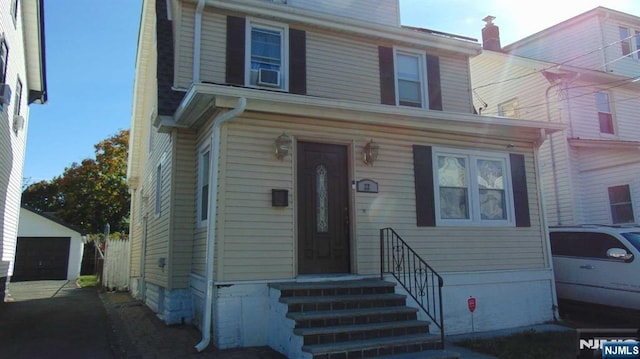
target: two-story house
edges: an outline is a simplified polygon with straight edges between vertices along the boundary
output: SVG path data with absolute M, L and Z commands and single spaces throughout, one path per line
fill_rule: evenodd
M 475 104 L 485 114 L 566 124 L 567 130 L 552 135 L 542 146 L 540 158 L 547 217 L 550 225 L 571 225 L 587 223 L 618 224 L 640 223 L 640 125 L 637 112 L 640 102 L 640 17 L 602 7 L 598 7 L 553 26 L 502 48 L 499 43 L 496 26 L 489 21 L 483 31 L 488 35 L 484 41 L 485 52 L 471 60 Z
M 482 51 L 477 40 L 426 29 L 400 26 L 398 0 L 355 1 L 147 0 L 143 4 L 136 68 L 128 175 L 132 195 L 131 228 L 131 290 L 167 323 L 193 322 L 203 330 L 199 351 L 211 342 L 221 348 L 267 344 L 290 357 L 328 357 L 337 353 L 370 356 L 442 346 L 442 334 L 519 326 L 553 320 L 555 295 L 541 199 L 537 150 L 548 134 L 563 129 L 561 124 L 476 115 L 472 106 L 469 59 Z M 428 318 L 433 341 L 426 340 L 425 328 L 414 329 L 417 303 L 423 304 L 417 318 Z M 373 344 L 360 339 L 377 338 Z
M 14 269 L 21 195 L 29 110 L 28 105 L 34 103 L 45 103 L 47 99 L 45 69 L 44 10 L 42 1 L 26 1 L 13 0 L 0 2 L 0 255 L 0 302 L 4 301 L 6 287 Z

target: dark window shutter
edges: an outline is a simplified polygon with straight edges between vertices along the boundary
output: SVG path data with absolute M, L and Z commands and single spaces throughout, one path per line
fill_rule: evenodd
M 516 227 L 531 227 L 530 218 L 528 197 L 527 182 L 524 155 L 520 154 L 510 154 L 510 159 L 512 183 L 513 188 L 515 213 Z
M 306 95 L 306 35 L 305 31 L 293 29 L 289 29 L 289 93 Z
M 227 16 L 226 54 L 226 83 L 233 84 L 244 86 L 245 60 L 245 18 L 229 16 Z
M 413 145 L 414 166 L 415 184 L 416 206 L 417 226 L 428 226 L 432 227 L 436 225 L 433 170 L 432 159 L 432 148 L 429 146 L 425 146 Z
M 396 105 L 395 92 L 394 56 L 392 48 L 380 46 L 379 49 L 379 69 L 380 79 L 381 101 L 382 104 L 392 105 Z
M 440 74 L 439 57 L 437 56 L 427 54 L 426 58 L 427 66 L 427 77 L 428 87 L 429 105 L 429 109 L 436 110 L 442 110 L 442 98 L 441 89 Z

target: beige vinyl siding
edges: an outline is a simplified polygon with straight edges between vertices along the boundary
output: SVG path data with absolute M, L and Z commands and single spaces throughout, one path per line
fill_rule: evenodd
M 519 118 L 528 120 L 549 121 L 546 109 L 547 100 L 545 97 L 545 93 L 550 84 L 539 71 L 551 64 L 521 59 L 515 59 L 507 55 L 487 52 L 470 59 L 472 88 L 476 91 L 472 93 L 474 106 L 478 109 L 482 108 L 483 104 L 487 103 L 488 107 L 482 111 L 481 115 L 494 116 L 499 116 L 499 105 L 511 100 L 516 100 L 518 104 L 518 112 Z M 549 107 L 552 121 L 560 121 L 563 102 L 558 102 L 557 89 L 552 89 L 549 98 Z
M 221 84 L 225 82 L 226 40 L 226 16 L 218 13 L 214 13 L 210 8 L 205 8 L 202 19 L 202 31 L 200 80 L 203 82 L 208 82 Z
M 147 239 L 145 258 L 146 266 L 144 276 L 147 281 L 163 287 L 168 287 L 170 268 L 161 268 L 157 265 L 159 258 L 164 258 L 169 263 L 170 222 L 170 203 L 172 163 L 172 147 L 170 134 L 155 133 L 154 148 L 145 168 L 144 193 L 149 196 L 148 202 L 145 207 L 148 214 Z M 155 214 L 156 202 L 156 173 L 158 164 L 162 165 L 162 189 L 160 201 L 160 215 Z
M 439 271 L 490 270 L 540 268 L 545 267 L 542 226 L 535 175 L 536 171 L 532 149 L 518 144 L 516 152 L 525 154 L 530 209 L 532 226 L 524 228 L 506 227 L 416 227 L 414 174 L 412 144 L 496 151 L 504 153 L 505 142 L 484 140 L 482 144 L 470 137 L 409 131 L 383 127 L 369 127 L 301 118 L 289 119 L 281 118 L 257 119 L 247 113 L 242 118 L 230 123 L 225 139 L 228 151 L 224 166 L 223 204 L 224 212 L 223 226 L 219 228 L 218 267 L 220 271 L 217 280 L 251 280 L 292 278 L 296 272 L 295 214 L 294 153 L 281 161 L 277 160 L 272 152 L 273 141 L 284 129 L 297 140 L 346 144 L 351 150 L 351 175 L 355 180 L 369 178 L 378 182 L 381 190 L 378 194 L 351 192 L 353 218 L 355 223 L 352 249 L 357 257 L 354 270 L 361 274 L 376 274 L 379 270 L 379 228 L 392 227 Z M 360 150 L 371 137 L 380 145 L 380 156 L 373 166 L 365 166 L 360 159 Z M 272 208 L 270 202 L 270 188 L 289 189 L 291 204 L 286 208 Z M 500 261 L 495 261 L 495 253 L 509 253 Z
M 341 0 L 326 0 L 322 1 L 312 0 L 288 0 L 286 6 L 291 6 L 338 16 L 346 17 L 364 21 L 393 26 L 400 26 L 399 2 L 396 0 L 379 0 L 375 1 L 365 0 L 351 0 L 347 1 Z
M 638 110 L 640 107 L 640 91 L 636 92 L 627 91 L 619 89 L 611 89 L 613 100 L 612 106 L 615 113 L 616 133 L 617 137 L 622 140 L 637 141 L 640 139 L 640 121 L 638 121 Z
M 196 224 L 194 232 L 192 247 L 191 270 L 192 272 L 205 277 L 206 271 L 206 254 L 207 232 L 207 227 L 205 226 L 200 227 Z M 193 154 L 195 163 L 194 169 L 196 169 L 199 161 L 199 155 L 197 150 L 201 148 L 206 143 L 210 143 L 213 122 L 210 120 L 205 123 L 197 130 L 196 139 L 197 144 L 196 149 Z M 197 196 L 198 189 L 196 188 L 193 193 Z M 197 170 L 191 170 L 198 176 Z M 194 205 L 194 211 L 196 211 L 195 204 Z M 209 191 L 213 190 L 211 187 Z
M 171 279 L 170 288 L 188 288 L 188 275 L 191 271 L 191 265 L 196 206 L 195 196 L 196 190 L 196 178 L 195 171 L 197 160 L 193 155 L 196 151 L 195 143 L 197 138 L 194 130 L 177 130 L 174 143 L 175 163 L 173 170 L 172 199 L 171 203 L 172 218 L 171 218 L 173 229 L 170 256 L 170 267 Z
M 539 158 L 541 179 L 544 190 L 547 217 L 548 225 L 574 224 L 579 220 L 574 213 L 577 205 L 574 193 L 574 186 L 579 186 L 578 182 L 579 180 L 572 165 L 573 161 L 564 132 L 560 132 L 549 135 L 541 147 Z M 551 150 L 552 146 L 554 155 L 552 157 Z
M 380 103 L 380 91 L 378 53 L 378 46 L 361 40 L 346 38 L 340 38 L 332 35 L 309 31 L 306 35 L 307 39 L 307 94 L 311 96 L 349 100 L 371 103 Z
M 514 48 L 507 46 L 507 51 L 514 55 L 530 58 L 543 61 L 548 61 L 558 63 L 565 63 L 572 66 L 581 67 L 597 70 L 602 70 L 603 60 L 603 56 L 602 51 L 596 51 L 606 45 L 603 40 L 599 22 L 597 17 L 591 17 L 571 26 L 564 26 L 553 31 L 548 32 L 543 36 Z
M 469 59 L 466 57 L 440 56 L 439 63 L 440 67 L 441 85 L 443 108 L 444 111 L 468 113 L 472 113 L 472 109 L 470 85 L 470 74 Z
M 131 195 L 130 218 L 129 236 L 130 246 L 130 261 L 129 266 L 130 270 L 129 277 L 140 277 L 141 273 L 140 269 L 142 229 L 143 222 L 139 208 L 142 197 L 139 189 L 133 190 Z
M 195 4 L 187 2 L 182 2 L 181 13 L 179 19 L 174 19 L 173 27 L 177 30 L 174 32 L 175 68 L 176 86 L 179 88 L 188 88 L 193 82 L 193 57 L 194 35 L 195 9 Z

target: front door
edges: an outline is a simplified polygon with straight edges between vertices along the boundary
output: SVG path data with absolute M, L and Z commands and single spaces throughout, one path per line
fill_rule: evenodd
M 347 171 L 347 146 L 326 144 L 298 142 L 297 149 L 298 182 L 297 180 L 298 206 L 298 269 L 300 274 L 335 273 L 348 273 L 350 269 L 349 234 L 349 208 L 348 194 L 349 187 Z

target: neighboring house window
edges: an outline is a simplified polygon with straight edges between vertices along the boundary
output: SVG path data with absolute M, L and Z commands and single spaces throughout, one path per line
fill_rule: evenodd
M 4 38 L 0 38 L 0 83 L 5 83 L 8 57 L 8 49 L 7 44 Z
M 608 188 L 609 199 L 611 211 L 612 221 L 614 224 L 621 223 L 630 223 L 635 222 L 631 197 L 630 189 L 629 185 L 612 186 Z
M 155 214 L 160 216 L 161 212 L 161 206 L 162 184 L 162 167 L 160 163 L 157 167 L 156 174 L 156 178 L 155 199 Z
M 433 148 L 433 164 L 434 186 L 436 205 L 436 219 L 439 225 L 513 225 L 513 209 L 509 184 L 511 183 L 510 172 L 508 167 L 509 159 L 508 154 Z
M 609 97 L 608 93 L 604 92 L 598 92 L 595 94 L 596 98 L 596 104 L 598 112 L 599 124 L 600 132 L 608 134 L 614 134 L 613 120 L 610 105 Z
M 425 70 L 424 68 L 425 62 L 423 54 L 406 52 L 397 50 L 396 53 L 396 84 L 398 105 L 416 107 L 423 107 L 424 101 L 424 84 L 425 80 L 424 74 Z
M 11 16 L 15 25 L 17 21 L 18 5 L 18 0 L 12 0 L 11 3 L 11 9 L 10 7 Z
M 620 26 L 619 29 L 621 49 L 623 56 L 630 56 L 640 59 L 640 31 Z
M 288 90 L 288 28 L 286 25 L 269 22 L 259 22 L 255 20 L 248 20 L 247 24 L 246 61 L 248 86 L 253 86 L 274 89 Z
M 510 100 L 502 103 L 498 105 L 498 115 L 501 116 L 506 117 L 515 118 L 519 117 L 518 107 L 518 103 L 517 99 L 512 99 Z
M 198 221 L 202 226 L 208 217 L 209 182 L 210 176 L 210 163 L 211 159 L 210 152 L 210 147 L 206 146 L 200 151 L 199 166 L 198 202 Z
M 18 79 L 16 84 L 15 95 L 14 112 L 14 116 L 16 116 L 20 115 L 21 108 L 22 88 L 22 83 L 20 79 Z

